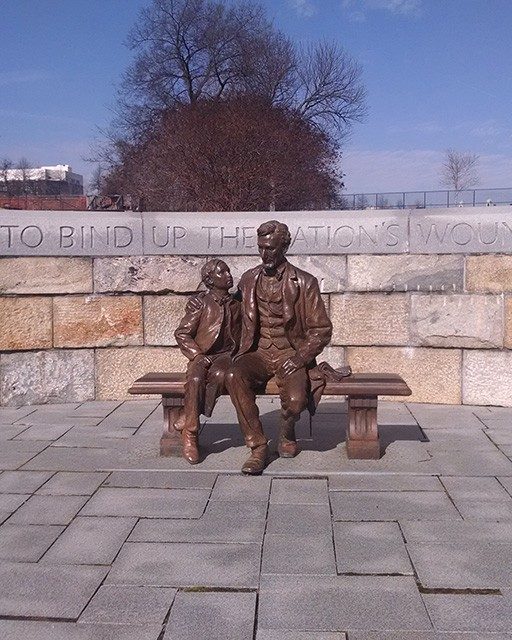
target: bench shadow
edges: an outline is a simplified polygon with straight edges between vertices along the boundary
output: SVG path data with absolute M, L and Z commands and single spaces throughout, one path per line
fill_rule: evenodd
M 313 416 L 310 429 L 309 414 L 304 412 L 296 426 L 296 436 L 302 450 L 323 451 L 333 450 L 340 444 L 346 441 L 348 418 L 347 413 L 335 412 L 320 412 Z M 211 454 L 223 452 L 231 448 L 244 446 L 244 441 L 238 423 L 218 423 L 214 421 L 207 421 L 201 429 L 200 440 L 205 457 Z M 384 455 L 389 445 L 398 441 L 406 441 L 427 442 L 428 438 L 418 425 L 410 424 L 406 425 L 380 425 L 379 430 L 381 445 L 381 455 Z M 279 410 L 260 414 L 264 431 L 270 441 L 271 452 L 275 450 L 278 436 Z

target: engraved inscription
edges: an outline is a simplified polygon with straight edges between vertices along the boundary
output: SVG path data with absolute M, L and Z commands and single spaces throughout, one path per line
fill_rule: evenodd
M 131 228 L 123 225 L 106 226 L 99 229 L 92 225 L 83 225 L 76 227 L 62 224 L 59 228 L 59 247 L 65 249 L 73 248 L 88 249 L 95 249 L 99 247 L 125 248 L 129 246 L 133 240 L 133 232 Z
M 431 247 L 448 250 L 455 248 L 473 247 L 481 245 L 482 250 L 512 250 L 512 227 L 505 221 L 490 220 L 470 222 L 466 221 L 446 222 L 438 222 L 425 221 L 416 223 L 417 235 L 422 245 L 427 248 Z

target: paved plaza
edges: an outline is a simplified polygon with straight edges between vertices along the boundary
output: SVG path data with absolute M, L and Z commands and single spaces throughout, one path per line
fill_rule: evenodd
M 492 640 L 512 639 L 512 408 L 381 403 L 379 413 L 384 453 L 379 461 L 348 460 L 345 450 L 346 406 L 325 398 L 311 424 L 305 415 L 297 428 L 303 451 L 294 459 L 273 458 L 262 477 L 244 477 L 238 472 L 247 455 L 229 401 L 224 397 L 201 431 L 204 461 L 196 468 L 177 458 L 159 458 L 158 447 L 163 424 L 157 399 L 0 408 L 0 637 L 10 640 Z M 259 399 L 266 431 L 274 438 L 279 404 L 269 397 Z

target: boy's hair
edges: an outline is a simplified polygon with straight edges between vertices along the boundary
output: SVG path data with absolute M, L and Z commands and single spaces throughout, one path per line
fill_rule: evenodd
M 213 284 L 212 275 L 215 269 L 220 262 L 224 261 L 218 258 L 210 259 L 206 264 L 204 264 L 201 269 L 201 279 L 207 288 L 212 288 Z

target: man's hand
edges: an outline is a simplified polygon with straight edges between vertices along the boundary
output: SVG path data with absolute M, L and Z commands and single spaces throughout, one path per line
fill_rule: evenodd
M 210 358 L 207 355 L 203 354 L 199 354 L 194 357 L 193 362 L 199 362 L 203 364 L 208 367 L 211 366 L 212 362 Z
M 305 365 L 301 357 L 296 355 L 291 357 L 285 361 L 278 371 L 278 375 L 282 377 L 289 375 L 293 373 Z

